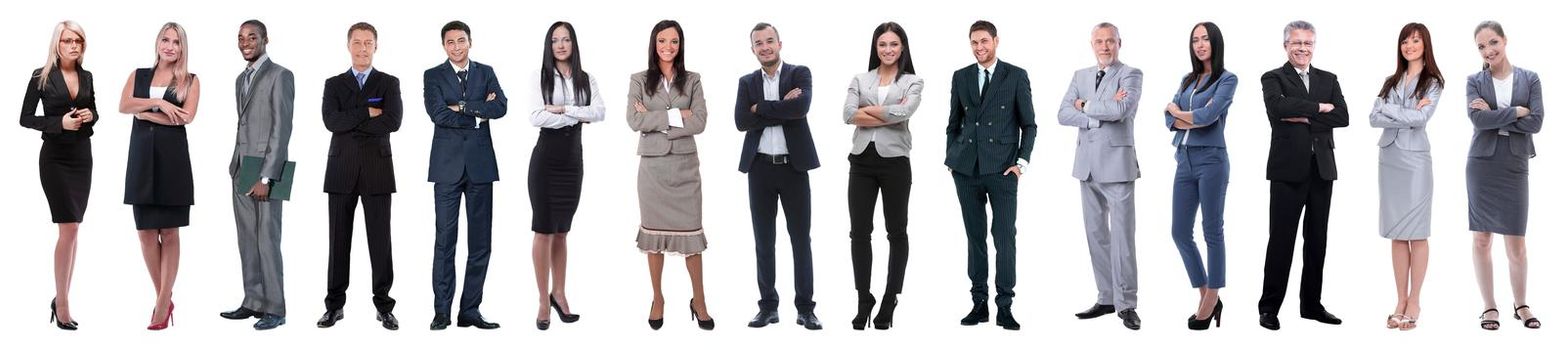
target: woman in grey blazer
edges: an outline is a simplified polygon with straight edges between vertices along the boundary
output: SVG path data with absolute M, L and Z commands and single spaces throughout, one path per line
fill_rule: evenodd
M 908 258 L 907 226 L 908 222 L 908 205 L 912 180 L 909 156 L 912 139 L 907 123 L 920 104 L 923 80 L 915 75 L 906 33 L 896 22 L 885 22 L 876 27 L 871 38 L 870 70 L 855 76 L 849 87 L 843 110 L 844 122 L 855 126 L 852 151 L 849 156 L 848 207 L 851 225 L 850 234 L 854 279 L 859 298 L 857 313 L 852 322 L 853 329 L 864 330 L 868 324 L 870 312 L 876 302 L 870 288 L 873 254 L 871 239 L 877 195 L 885 196 L 884 218 L 890 249 L 889 270 L 880 311 L 873 319 L 875 328 L 883 330 L 891 328 L 898 295 L 902 289 Z
M 665 254 L 684 256 L 694 295 L 690 302 L 692 316 L 697 315 L 700 327 L 709 331 L 715 324 L 707 312 L 703 287 L 701 254 L 707 247 L 702 222 L 702 196 L 698 157 L 694 136 L 703 132 L 707 121 L 707 112 L 699 73 L 687 71 L 684 66 L 683 31 L 677 22 L 665 20 L 657 24 L 652 31 L 649 46 L 648 70 L 630 76 L 627 120 L 629 127 L 639 133 L 638 153 L 641 158 L 637 180 L 641 219 L 637 247 L 647 255 L 654 297 L 648 321 L 652 329 L 660 329 L 663 323 L 664 301 L 661 286 L 661 275 Z
M 1429 250 L 1427 240 L 1431 232 L 1431 210 L 1433 194 L 1433 171 L 1428 138 L 1424 128 L 1433 115 L 1445 84 L 1434 57 L 1429 31 L 1422 23 L 1409 23 L 1401 29 L 1398 39 L 1397 69 L 1383 84 L 1369 118 L 1371 126 L 1384 129 L 1379 141 L 1380 235 L 1392 241 L 1392 257 L 1398 302 L 1386 322 L 1387 328 L 1406 330 L 1414 329 L 1420 312 L 1420 293 L 1427 267 Z
M 1525 241 L 1528 207 L 1528 160 L 1536 155 L 1530 135 L 1540 132 L 1543 120 L 1543 103 L 1540 81 L 1536 73 L 1513 66 L 1506 55 L 1507 39 L 1499 22 L 1485 21 L 1476 27 L 1474 38 L 1484 63 L 1484 69 L 1468 77 L 1466 89 L 1467 113 L 1475 129 L 1466 167 L 1469 216 L 1469 229 L 1474 232 L 1473 253 L 1478 285 L 1486 308 L 1482 315 L 1481 328 L 1497 331 L 1499 314 L 1493 294 L 1492 237 L 1494 233 L 1503 234 L 1510 268 L 1510 279 L 1514 302 L 1513 316 L 1528 328 L 1540 328 L 1540 323 L 1525 303 L 1527 266 Z

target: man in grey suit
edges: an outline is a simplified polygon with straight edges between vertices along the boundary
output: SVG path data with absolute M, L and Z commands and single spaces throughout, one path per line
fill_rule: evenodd
M 1140 320 L 1135 310 L 1137 299 L 1137 282 L 1135 248 L 1134 180 L 1140 176 L 1134 145 L 1133 123 L 1141 93 L 1142 72 L 1117 60 L 1121 42 L 1117 27 L 1105 22 L 1094 26 L 1091 35 L 1091 46 L 1096 56 L 1097 65 L 1076 71 L 1059 107 L 1058 120 L 1061 125 L 1078 128 L 1078 139 L 1072 176 L 1080 181 L 1085 227 L 1098 295 L 1096 303 L 1089 309 L 1075 315 L 1081 319 L 1091 319 L 1117 311 L 1126 328 L 1140 330 Z
M 228 171 L 236 188 L 249 187 L 245 192 L 236 191 L 232 193 L 244 287 L 244 300 L 238 309 L 220 314 L 223 318 L 233 319 L 260 318 L 253 326 L 256 330 L 269 330 L 284 324 L 286 312 L 284 294 L 282 257 L 280 251 L 282 201 L 269 199 L 271 187 L 282 180 L 292 123 L 294 96 L 294 76 L 289 70 L 269 60 L 265 50 L 268 39 L 265 24 L 256 20 L 248 20 L 241 25 L 238 37 L 238 48 L 248 64 L 236 81 L 236 92 L 238 119 L 235 148 Z M 255 184 L 240 184 L 240 167 L 243 157 L 261 158 L 260 178 Z

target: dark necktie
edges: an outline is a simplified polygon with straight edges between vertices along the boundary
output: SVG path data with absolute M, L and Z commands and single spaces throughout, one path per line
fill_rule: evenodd
M 468 77 L 468 70 L 459 70 L 456 74 L 459 81 L 460 91 L 464 98 L 465 96 L 465 92 L 466 88 L 465 83 Z
M 988 70 L 983 70 L 983 78 L 982 85 L 980 88 L 980 98 L 986 98 L 986 91 L 988 90 L 991 80 L 991 72 Z
M 1094 88 L 1100 88 L 1100 85 L 1104 76 L 1105 76 L 1105 71 L 1103 70 L 1099 70 L 1096 74 L 1096 78 Z

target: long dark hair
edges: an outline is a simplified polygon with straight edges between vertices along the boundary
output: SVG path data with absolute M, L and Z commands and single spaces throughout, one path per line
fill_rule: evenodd
M 552 51 L 552 34 L 556 29 L 561 27 L 565 28 L 571 41 L 571 52 L 567 61 L 573 72 L 571 76 L 576 104 L 582 106 L 590 105 L 592 98 L 590 88 L 590 82 L 588 74 L 582 69 L 578 42 L 575 30 L 571 24 L 562 20 L 551 25 L 546 33 L 544 41 L 542 66 L 541 71 L 541 93 L 546 104 L 554 104 L 553 97 L 555 80 L 554 76 L 558 70 L 557 63 Z
M 685 46 L 686 42 L 682 28 L 677 21 L 669 20 L 662 20 L 655 25 L 650 34 L 648 48 L 648 67 L 645 73 L 644 85 L 646 94 L 652 95 L 658 90 L 662 76 L 659 57 L 657 53 L 657 34 L 662 31 L 671 28 L 675 30 L 678 36 L 679 44 L 679 49 L 672 62 L 675 76 L 673 78 L 672 89 L 681 95 L 685 92 L 682 90 L 688 75 L 684 64 Z
M 887 32 L 894 33 L 901 42 L 901 53 L 897 61 L 898 71 L 894 79 L 899 80 L 903 74 L 915 74 L 913 63 L 911 57 L 909 40 L 902 26 L 894 22 L 885 22 L 876 27 L 871 38 L 869 61 L 868 70 L 875 70 L 880 66 L 881 62 L 878 57 L 877 46 L 878 38 Z
M 1224 41 L 1220 29 L 1213 22 L 1200 22 L 1191 31 L 1191 37 L 1194 30 L 1203 27 L 1207 30 L 1210 42 L 1211 58 L 1210 56 L 1212 70 L 1205 83 L 1195 93 L 1203 92 L 1211 87 L 1225 71 L 1224 64 Z M 1206 72 L 1203 64 L 1196 55 L 1192 45 L 1188 46 L 1189 55 L 1193 71 L 1184 77 L 1179 89 L 1181 91 L 1194 84 L 1199 77 Z
M 1408 70 L 1409 62 L 1401 53 L 1399 47 L 1400 43 L 1406 40 L 1414 33 L 1422 37 L 1424 48 L 1422 54 L 1422 59 L 1424 66 L 1418 77 L 1413 94 L 1414 99 L 1420 99 L 1424 97 L 1425 91 L 1430 85 L 1436 83 L 1440 86 L 1444 86 L 1445 82 L 1439 70 L 1434 58 L 1432 43 L 1428 28 L 1420 23 L 1413 22 L 1406 25 L 1402 28 L 1397 40 L 1398 45 L 1396 50 L 1397 66 L 1395 73 L 1387 78 L 1378 95 L 1379 98 L 1386 98 L 1391 90 L 1398 84 L 1401 78 Z

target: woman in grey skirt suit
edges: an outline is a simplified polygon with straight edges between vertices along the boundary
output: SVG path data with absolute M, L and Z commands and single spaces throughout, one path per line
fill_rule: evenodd
M 1466 91 L 1467 113 L 1475 128 L 1467 165 L 1467 183 L 1470 230 L 1474 232 L 1473 253 L 1477 281 L 1486 309 L 1482 314 L 1480 326 L 1488 330 L 1497 330 L 1499 315 L 1493 293 L 1492 235 L 1496 233 L 1504 236 L 1506 255 L 1509 259 L 1511 288 L 1514 298 L 1513 316 L 1528 328 L 1540 328 L 1540 323 L 1525 304 L 1527 264 L 1524 234 L 1526 229 L 1528 208 L 1528 162 L 1536 153 L 1530 136 L 1540 131 L 1543 120 L 1543 103 L 1540 81 L 1536 73 L 1513 66 L 1506 57 L 1507 38 L 1498 22 L 1486 21 L 1478 25 L 1473 37 L 1484 62 L 1484 69 L 1468 77 Z
M 1387 319 L 1386 328 L 1406 330 L 1415 329 L 1420 313 L 1420 292 L 1427 269 L 1429 252 L 1427 240 L 1431 233 L 1431 210 L 1433 194 L 1433 172 L 1429 141 L 1425 129 L 1435 110 L 1445 83 L 1434 58 L 1429 31 L 1422 23 L 1408 23 L 1399 34 L 1396 72 L 1385 80 L 1370 116 L 1370 125 L 1384 129 L 1379 141 L 1380 235 L 1390 240 L 1397 295 L 1397 306 Z
M 648 321 L 651 328 L 660 329 L 663 322 L 664 300 L 661 288 L 661 275 L 665 254 L 684 256 L 693 291 L 690 307 L 692 314 L 698 314 L 701 328 L 709 330 L 715 325 L 707 313 L 703 287 L 701 253 L 707 248 L 702 223 L 702 197 L 697 148 L 693 137 L 705 130 L 707 112 L 699 74 L 684 69 L 683 31 L 677 22 L 665 20 L 657 24 L 652 31 L 649 46 L 648 69 L 630 76 L 627 121 L 630 128 L 640 134 L 638 153 L 641 158 L 637 180 L 641 219 L 637 247 L 647 255 L 653 292 L 653 301 Z

